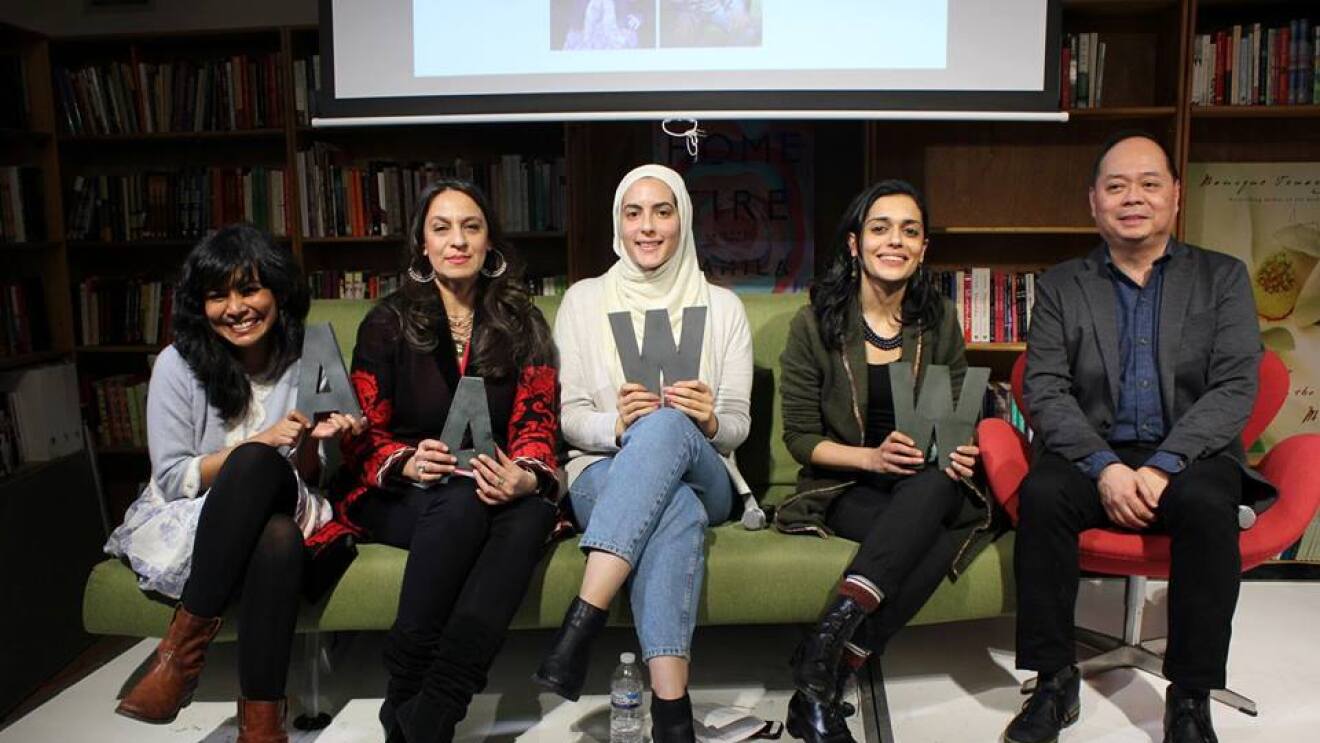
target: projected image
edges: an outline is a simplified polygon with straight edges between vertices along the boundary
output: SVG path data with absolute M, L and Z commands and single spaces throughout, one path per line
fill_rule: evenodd
M 762 0 L 661 0 L 661 47 L 760 47 L 762 39 Z
M 655 0 L 550 0 L 551 12 L 551 49 L 556 50 L 605 50 L 655 48 Z

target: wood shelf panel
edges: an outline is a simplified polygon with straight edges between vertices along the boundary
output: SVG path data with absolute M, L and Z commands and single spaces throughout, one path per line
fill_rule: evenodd
M 1280 105 L 1194 106 L 1190 107 L 1190 115 L 1195 119 L 1271 119 L 1275 118 L 1288 119 L 1305 119 L 1320 118 L 1320 104 L 1308 104 L 1306 105 Z
M 51 350 L 49 351 L 41 351 L 24 354 L 0 356 L 0 370 L 10 370 L 64 359 L 68 356 L 68 352 Z
M 81 355 L 104 354 L 141 354 L 158 353 L 164 349 L 163 345 L 132 344 L 128 345 L 81 345 L 76 347 L 76 352 Z
M 214 131 L 194 131 L 89 135 L 74 135 L 62 134 L 57 138 L 62 145 L 76 146 L 83 145 L 89 146 L 112 143 L 189 142 L 197 141 L 236 140 L 283 139 L 287 133 L 281 128 Z

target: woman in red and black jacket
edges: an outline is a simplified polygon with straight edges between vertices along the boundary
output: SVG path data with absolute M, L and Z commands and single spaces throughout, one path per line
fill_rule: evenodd
M 531 302 L 486 197 L 469 181 L 437 180 L 422 192 L 413 220 L 405 287 L 386 298 L 366 316 L 358 332 L 350 376 L 369 426 L 364 433 L 344 444 L 346 483 L 339 488 L 337 519 L 367 539 L 409 549 L 396 620 L 386 639 L 385 662 L 390 676 L 380 719 L 390 740 L 448 741 L 473 695 L 485 687 L 486 676 L 556 521 L 558 493 L 555 453 L 558 419 L 554 346 L 546 321 Z M 473 458 L 470 470 L 455 471 L 455 454 L 466 442 L 439 440 L 462 376 L 480 376 L 484 381 L 496 455 Z

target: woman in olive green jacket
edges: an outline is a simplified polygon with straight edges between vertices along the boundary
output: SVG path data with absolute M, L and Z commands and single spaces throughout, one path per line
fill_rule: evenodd
M 847 676 L 918 612 L 946 574 L 955 576 L 991 535 L 991 511 L 985 497 L 971 483 L 979 451 L 970 441 L 952 452 L 949 467 L 941 472 L 904 432 L 896 430 L 889 364 L 899 360 L 912 364 L 917 389 L 930 365 L 948 366 L 953 390 L 959 391 L 967 365 L 962 332 L 952 304 L 938 293 L 925 268 L 927 216 L 919 191 L 904 181 L 888 180 L 869 187 L 856 197 L 839 225 L 839 257 L 811 292 L 811 304 L 795 315 L 781 360 L 784 442 L 801 467 L 796 493 L 776 511 L 775 524 L 780 531 L 825 537 L 834 534 L 862 543 L 826 613 L 794 654 L 795 693 L 789 705 L 789 733 L 811 741 L 850 741 L 839 696 Z

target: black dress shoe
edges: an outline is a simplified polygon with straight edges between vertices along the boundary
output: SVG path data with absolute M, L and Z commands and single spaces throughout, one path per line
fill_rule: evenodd
M 562 623 L 553 640 L 551 648 L 532 677 L 534 682 L 571 701 L 579 699 L 585 680 L 590 653 L 590 644 L 604 627 L 608 616 L 607 610 L 597 608 L 579 598 L 575 598 L 568 609 Z
M 803 640 L 795 655 L 793 674 L 796 690 L 823 704 L 832 704 L 838 693 L 838 673 L 845 643 L 852 638 L 855 631 L 865 618 L 867 613 L 852 597 L 836 596 L 818 623 Z
M 1080 710 L 1079 696 L 1080 688 L 1080 675 L 1076 666 L 1070 666 L 1048 678 L 1039 677 L 1036 688 L 1004 732 L 1004 743 L 1055 743 L 1061 730 L 1077 721 Z
M 1190 698 L 1176 694 L 1172 684 L 1166 693 L 1166 702 L 1164 720 L 1164 743 L 1217 743 L 1218 739 L 1212 727 L 1208 698 Z
M 855 711 L 851 704 L 841 703 L 821 704 L 798 690 L 790 699 L 786 721 L 786 729 L 791 736 L 812 743 L 856 743 L 848 728 L 845 718 Z

